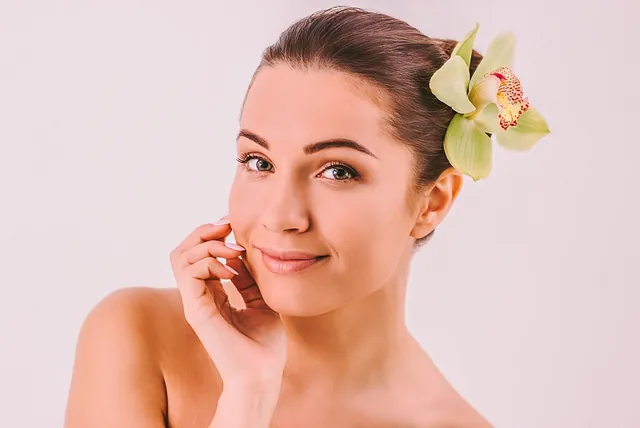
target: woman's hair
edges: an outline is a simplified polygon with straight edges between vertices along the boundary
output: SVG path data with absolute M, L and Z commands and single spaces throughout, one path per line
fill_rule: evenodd
M 366 84 L 361 86 L 387 114 L 383 126 L 389 135 L 405 143 L 414 153 L 414 191 L 419 191 L 436 180 L 451 165 L 445 154 L 443 142 L 447 128 L 455 113 L 451 108 L 437 99 L 429 90 L 429 82 L 432 76 L 449 58 L 457 42 L 453 40 L 430 38 L 402 20 L 384 14 L 353 7 L 333 7 L 312 14 L 296 22 L 283 32 L 276 43 L 266 49 L 257 72 L 261 67 L 286 64 L 293 68 L 331 70 L 344 72 L 356 78 L 355 82 Z M 483 56 L 473 50 L 470 67 L 471 74 L 478 65 Z M 417 241 L 416 245 L 423 244 L 432 234 Z

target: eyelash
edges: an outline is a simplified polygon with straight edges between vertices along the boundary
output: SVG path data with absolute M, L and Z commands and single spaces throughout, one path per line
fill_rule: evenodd
M 326 165 L 320 174 L 324 173 L 327 169 L 336 168 L 338 167 L 347 171 L 351 177 L 346 179 L 337 179 L 329 180 L 338 182 L 343 183 L 348 183 L 352 182 L 359 181 L 361 177 L 355 169 L 345 164 L 333 161 Z M 254 173 L 265 172 L 269 171 L 256 171 L 248 168 L 248 162 L 253 159 L 261 160 L 271 164 L 271 163 L 261 156 L 254 154 L 247 153 L 243 153 L 236 159 L 239 164 L 243 165 L 243 168 L 248 172 Z

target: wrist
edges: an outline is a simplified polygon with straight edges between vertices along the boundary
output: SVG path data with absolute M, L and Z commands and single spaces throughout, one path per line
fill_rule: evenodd
M 222 390 L 222 394 L 231 397 L 245 397 L 250 396 L 259 398 L 260 397 L 264 398 L 272 396 L 278 396 L 280 392 L 282 381 L 281 379 L 276 378 L 274 379 L 265 380 L 247 379 L 236 379 L 232 381 L 223 381 Z
M 279 393 L 283 378 L 283 371 L 274 371 L 270 370 L 268 371 L 245 373 L 241 375 L 237 373 L 231 376 L 226 376 L 222 378 L 223 390 L 232 393 L 270 393 L 274 392 Z
M 230 428 L 268 428 L 278 401 L 280 390 L 280 383 L 234 383 L 223 385 L 222 393 L 219 397 L 214 419 L 210 427 L 215 428 L 219 427 Z

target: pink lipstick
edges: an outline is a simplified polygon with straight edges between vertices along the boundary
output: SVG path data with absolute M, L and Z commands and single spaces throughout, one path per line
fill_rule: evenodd
M 328 258 L 326 255 L 320 256 L 305 252 L 290 250 L 285 251 L 262 248 L 258 248 L 262 255 L 262 259 L 265 266 L 270 272 L 277 274 L 288 274 L 300 272 Z

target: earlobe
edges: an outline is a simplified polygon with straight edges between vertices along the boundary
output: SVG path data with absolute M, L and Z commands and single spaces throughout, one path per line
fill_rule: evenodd
M 421 201 L 415 224 L 411 232 L 411 236 L 415 239 L 420 239 L 432 232 L 442 221 L 459 195 L 463 182 L 463 177 L 457 170 L 450 168 L 443 172 L 432 186 L 429 186 L 421 196 Z

